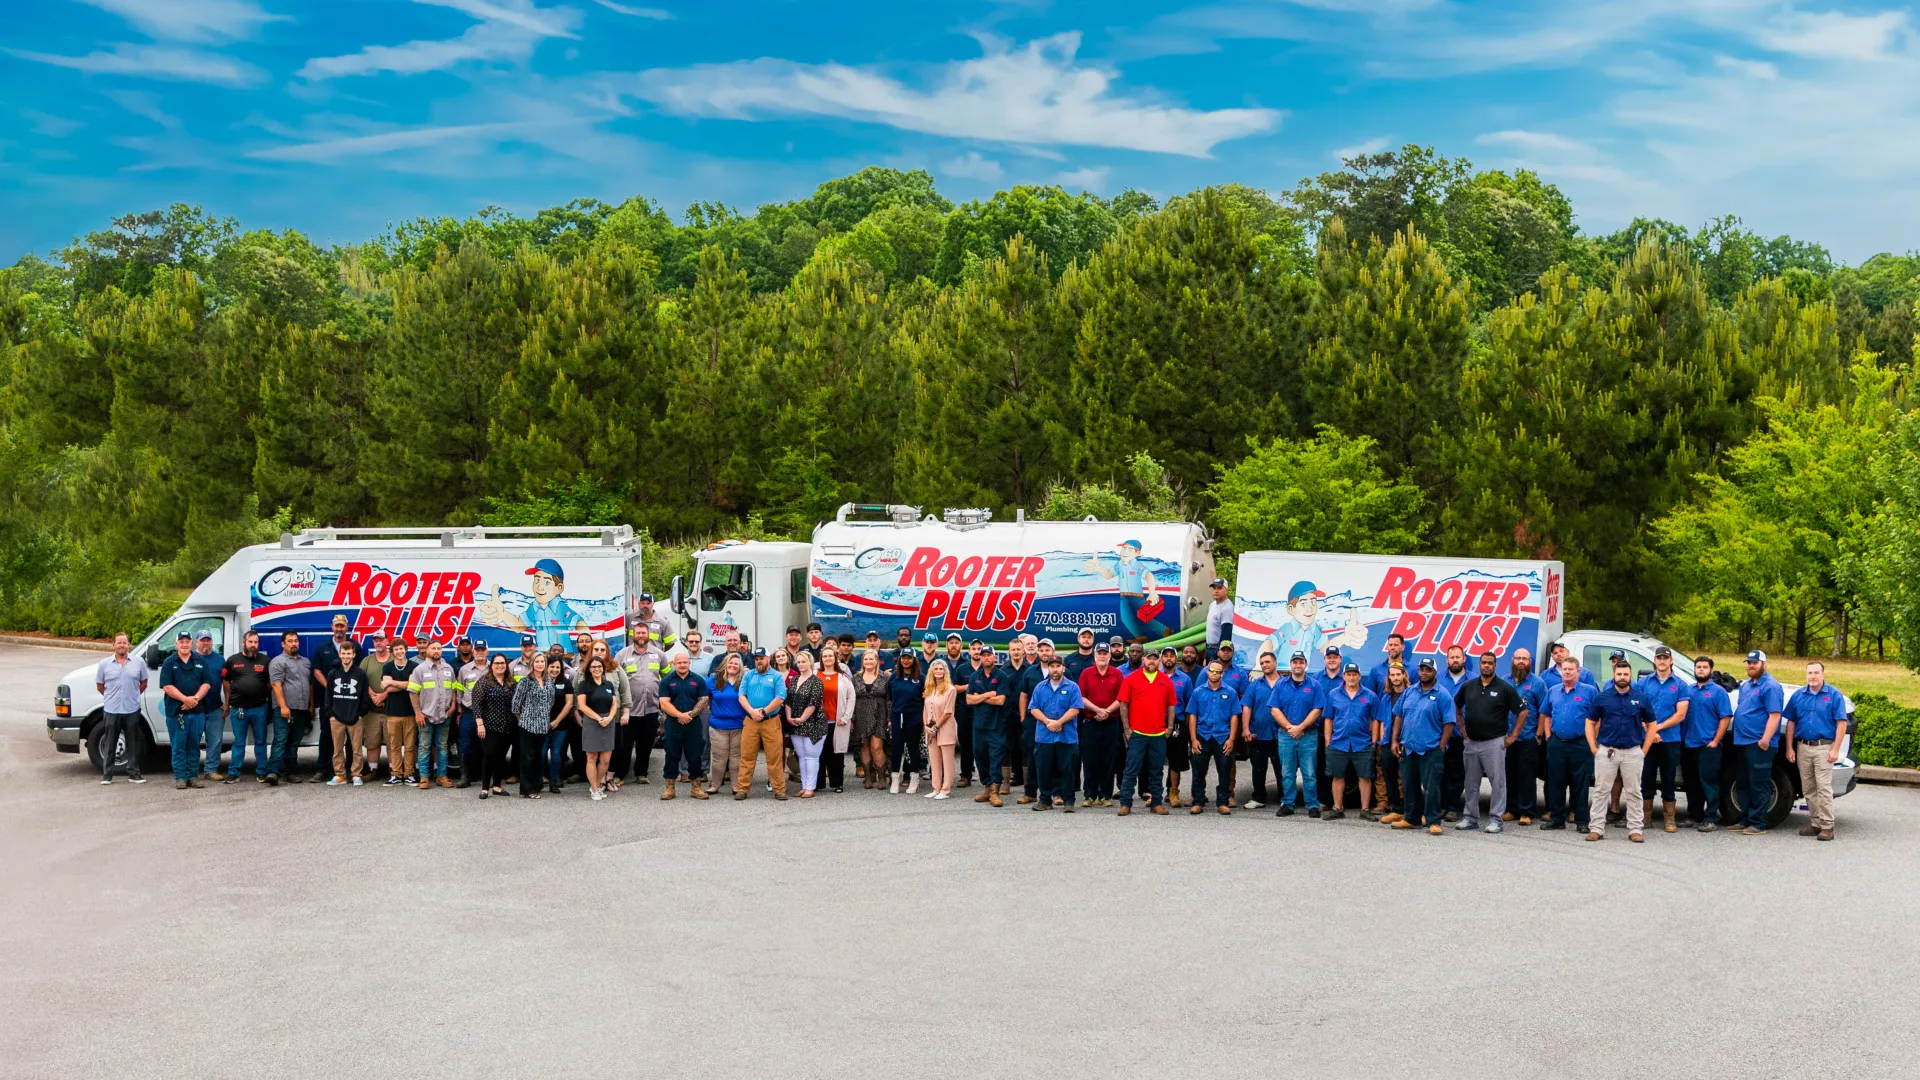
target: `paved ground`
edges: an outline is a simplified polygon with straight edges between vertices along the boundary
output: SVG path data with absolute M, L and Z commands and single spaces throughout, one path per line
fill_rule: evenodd
M 1920 790 L 1865 788 L 1839 802 L 1841 840 L 1652 834 L 1645 846 L 1540 833 L 1413 835 L 1351 821 L 1040 814 L 855 791 L 803 802 L 659 801 L 645 788 L 597 805 L 583 797 L 476 801 L 466 792 L 237 786 L 182 793 L 165 784 L 97 786 L 83 758 L 55 754 L 43 732 L 53 682 L 87 654 L 0 645 L 17 703 L 0 709 L 0 913 L 0 1073 L 18 1077 L 670 1075 L 822 1075 L 1283 1076 L 1673 1077 L 1912 1076 L 1916 1069 Z

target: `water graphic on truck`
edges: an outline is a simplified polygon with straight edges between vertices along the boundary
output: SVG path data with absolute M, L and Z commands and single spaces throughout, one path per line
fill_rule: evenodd
M 433 559 L 383 561 L 279 562 L 258 564 L 250 591 L 251 623 L 266 640 L 290 628 L 304 635 L 326 635 L 336 614 L 347 616 L 352 636 L 363 641 L 375 632 L 384 632 L 416 645 L 430 637 L 445 642 L 464 635 L 482 638 L 495 648 L 517 649 L 521 635 L 531 633 L 541 649 L 558 642 L 571 649 L 574 634 L 583 628 L 608 639 L 616 650 L 624 640 L 623 593 L 619 566 L 607 560 L 580 561 L 568 569 L 554 558 L 517 558 L 460 561 Z
M 926 543 L 908 548 L 872 545 L 846 557 L 816 556 L 811 579 L 814 614 L 836 632 L 846 630 L 861 638 L 869 628 L 890 639 L 897 627 L 905 626 L 916 632 L 958 632 L 1003 640 L 1018 632 L 1069 638 L 1084 626 L 1131 639 L 1160 637 L 1180 629 L 1182 584 L 1180 564 L 1143 552 L 1138 540 L 1124 538 L 1108 551 L 1049 551 L 1032 554 L 986 554 Z

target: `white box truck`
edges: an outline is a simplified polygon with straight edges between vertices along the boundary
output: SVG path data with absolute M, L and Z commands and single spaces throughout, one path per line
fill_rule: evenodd
M 914 506 L 846 505 L 813 532 L 810 544 L 726 541 L 698 553 L 691 582 L 676 578 L 671 605 L 687 628 L 701 631 L 703 661 L 720 651 L 726 633 L 737 630 L 759 644 L 777 644 L 788 626 L 817 621 L 828 635 L 878 633 L 891 644 L 898 628 L 945 637 L 951 631 L 999 645 L 1024 632 L 1053 637 L 1063 646 L 1083 627 L 1133 640 L 1164 638 L 1204 618 L 1213 566 L 1212 543 L 1202 526 L 1188 522 L 1030 521 L 1020 511 L 1013 522 L 994 522 L 986 510 L 950 509 L 938 518 Z
M 532 634 L 543 648 L 585 629 L 609 640 L 615 650 L 624 645 L 626 618 L 641 591 L 641 544 L 629 526 L 575 528 L 311 529 L 270 544 L 243 548 L 195 588 L 178 610 L 135 648 L 155 671 L 179 632 L 211 632 L 215 652 L 237 650 L 247 629 L 259 631 L 263 653 L 279 654 L 281 633 L 290 629 L 302 634 L 302 652 L 309 657 L 337 614 L 349 618 L 353 638 L 363 645 L 376 630 L 398 635 L 415 645 L 429 632 L 444 641 L 463 635 L 484 638 L 495 649 L 517 650 L 522 635 Z M 58 689 L 48 734 L 58 749 L 75 753 L 84 745 L 98 766 L 101 702 L 91 665 L 70 672 Z M 141 700 L 146 730 L 134 734 L 135 752 L 169 743 L 157 677 Z M 125 744 L 112 750 L 123 758 Z

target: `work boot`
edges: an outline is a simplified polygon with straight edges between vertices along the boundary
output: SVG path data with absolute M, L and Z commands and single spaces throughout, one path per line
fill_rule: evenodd
M 994 808 L 1005 806 L 999 789 L 995 789 L 990 792 L 988 801 Z
M 1823 841 L 1830 841 L 1834 839 L 1834 833 L 1833 829 L 1829 828 L 1818 831 L 1818 840 Z
M 700 784 L 698 780 L 692 781 L 691 793 L 694 798 L 698 800 L 704 800 L 710 797 L 706 791 Z
M 997 800 L 997 787 L 990 785 L 979 794 L 974 797 L 973 801 L 977 803 L 986 803 Z
M 1817 836 L 1820 832 L 1819 828 L 1810 824 L 1803 827 L 1798 830 L 1798 835 L 1805 836 Z
M 676 796 L 676 782 L 672 779 L 667 779 L 664 783 L 664 787 L 660 797 L 661 801 L 673 800 Z
M 1677 805 L 1671 801 L 1663 801 L 1663 810 L 1664 832 L 1674 834 L 1677 830 Z

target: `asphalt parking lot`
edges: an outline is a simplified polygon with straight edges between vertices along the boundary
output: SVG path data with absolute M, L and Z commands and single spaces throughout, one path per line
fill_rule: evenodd
M 634 786 L 610 799 L 476 800 L 470 792 L 241 784 L 179 793 L 168 782 L 100 787 L 85 758 L 55 753 L 43 724 L 56 679 L 90 653 L 0 645 L 0 667 L 20 690 L 0 712 L 0 819 L 3 829 L 0 1072 L 17 1077 L 672 1075 L 883 1076 L 984 1075 L 1659 1077 L 1913 1076 L 1920 1067 L 1920 928 L 1920 790 L 1864 787 L 1838 802 L 1839 841 L 1825 845 L 1791 835 L 1805 815 L 1768 837 L 1650 833 L 1644 846 L 1529 830 L 1435 838 L 1347 820 L 1036 813 L 857 790 L 804 802 L 674 800 Z

